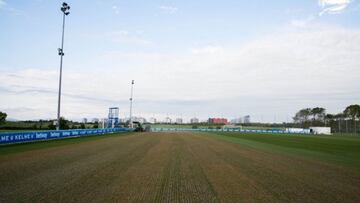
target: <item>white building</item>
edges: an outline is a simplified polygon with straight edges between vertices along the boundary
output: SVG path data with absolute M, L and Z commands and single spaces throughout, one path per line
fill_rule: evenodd
M 157 119 L 153 117 L 152 116 L 149 120 L 149 123 L 154 124 L 157 122 Z
M 142 117 L 132 117 L 132 120 L 133 122 L 146 123 L 146 119 Z
M 183 123 L 183 119 L 181 118 L 176 118 L 176 124 L 182 124 Z
M 145 118 L 141 117 L 139 117 L 133 116 L 131 120 L 133 121 L 131 122 L 138 122 L 142 124 L 147 122 L 147 120 Z M 127 117 L 123 119 L 119 119 L 121 122 L 122 123 L 130 122 L 130 117 Z
M 191 118 L 190 121 L 190 123 L 193 124 L 199 123 L 199 119 L 194 117 L 195 118 Z
M 108 119 L 106 118 L 104 118 L 100 120 L 100 124 L 99 128 L 107 128 Z
M 119 118 L 119 122 L 122 123 L 122 124 L 127 122 L 129 120 L 125 118 Z
M 230 123 L 233 124 L 247 124 L 251 122 L 250 117 L 250 115 L 246 115 L 246 116 L 241 117 L 233 119 L 232 119 Z
M 243 123 L 243 119 L 241 118 L 237 118 L 233 119 L 229 122 L 232 124 L 239 124 Z
M 243 117 L 243 123 L 245 123 L 246 124 L 251 122 L 250 119 L 250 115 L 247 115 Z
M 331 128 L 329 127 L 311 127 L 309 128 L 311 133 L 316 134 L 320 134 L 331 135 Z
M 166 117 L 164 122 L 167 124 L 171 124 L 172 123 L 172 119 L 170 117 Z

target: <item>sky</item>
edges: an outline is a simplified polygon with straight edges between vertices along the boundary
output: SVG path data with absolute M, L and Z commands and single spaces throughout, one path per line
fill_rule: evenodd
M 120 108 L 120 117 L 129 117 L 130 80 L 134 80 L 134 116 L 155 117 L 161 120 L 168 116 L 174 118 L 181 117 L 186 120 L 196 116 L 202 120 L 212 117 L 235 118 L 250 114 L 252 121 L 265 122 L 289 122 L 298 110 L 309 107 L 325 107 L 328 113 L 342 112 L 349 104 L 360 104 L 360 0 L 276 0 L 272 1 L 258 0 L 247 1 L 243 0 L 134 0 L 130 1 L 116 0 L 69 0 L 70 14 L 66 17 L 61 115 L 68 119 L 77 120 L 84 118 L 105 118 L 109 107 L 116 106 Z M 6 112 L 11 120 L 56 119 L 60 56 L 57 50 L 61 44 L 62 14 L 60 7 L 63 1 L 35 0 L 0 0 L 0 111 Z

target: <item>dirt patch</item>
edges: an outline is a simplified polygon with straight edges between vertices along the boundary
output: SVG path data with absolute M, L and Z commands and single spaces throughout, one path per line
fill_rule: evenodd
M 219 177 L 218 173 L 224 172 L 223 166 L 229 166 L 229 170 L 234 170 L 237 175 L 233 176 L 230 172 L 219 180 L 222 181 L 230 176 L 238 180 L 237 183 L 242 182 L 246 183 L 251 190 L 249 190 L 250 194 L 245 196 L 254 199 L 267 201 L 272 200 L 277 201 L 304 202 L 357 202 L 360 198 L 360 172 L 354 169 L 330 164 L 324 162 L 281 155 L 257 150 L 237 144 L 230 143 L 225 141 L 214 139 L 205 135 L 194 134 L 188 138 L 192 140 L 189 145 L 194 145 L 195 154 L 203 165 L 208 164 L 209 166 L 205 168 L 209 177 L 213 177 L 214 181 Z M 236 194 L 241 192 L 227 188 L 224 193 Z M 214 162 L 213 166 L 209 165 L 208 157 L 213 157 Z M 219 165 L 219 160 L 221 160 L 220 169 L 217 171 L 211 171 Z M 219 187 L 225 184 L 217 184 L 216 181 L 212 184 Z M 206 156 L 204 152 L 208 152 Z
M 240 145 L 220 140 L 202 133 L 142 133 L 127 136 L 111 137 L 91 142 L 80 143 L 24 152 L 0 157 L 0 202 L 33 202 L 46 201 L 69 202 L 180 202 L 310 202 L 360 202 L 360 172 L 352 169 L 312 160 L 293 157 L 265 152 Z

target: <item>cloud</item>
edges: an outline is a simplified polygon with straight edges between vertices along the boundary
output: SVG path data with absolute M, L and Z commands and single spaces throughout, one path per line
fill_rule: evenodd
M 51 71 L 40 69 L 26 69 L 24 70 L 8 72 L 0 72 L 0 80 L 5 82 L 0 84 L 0 110 L 6 109 L 11 118 L 27 119 L 54 118 L 56 111 L 58 87 L 58 73 L 55 71 Z M 63 76 L 62 99 L 62 114 L 68 118 L 78 119 L 84 117 L 102 117 L 106 115 L 107 107 L 115 105 L 120 105 L 125 106 L 128 102 L 127 95 L 122 95 L 119 100 L 114 96 L 113 82 L 117 79 L 110 74 L 105 76 L 100 72 L 93 72 L 89 71 L 83 72 L 75 72 L 65 71 Z M 30 111 L 19 112 L 14 109 L 31 108 L 36 110 Z M 114 76 L 120 75 L 114 71 Z
M 307 18 L 303 19 L 294 19 L 290 21 L 290 24 L 295 27 L 303 28 L 309 25 L 312 21 L 316 19 L 313 15 L 309 15 Z
M 141 45 L 147 45 L 152 44 L 152 42 L 141 37 L 141 33 L 139 34 L 132 34 L 128 31 L 115 31 L 117 32 L 112 32 L 108 34 L 112 41 L 116 43 L 130 44 Z
M 203 119 L 209 116 L 235 117 L 242 115 L 250 114 L 254 120 L 272 121 L 275 115 L 282 120 L 292 116 L 298 109 L 305 107 L 322 106 L 334 113 L 342 111 L 347 105 L 360 101 L 360 61 L 358 57 L 360 53 L 360 30 L 339 27 L 319 26 L 308 26 L 307 29 L 284 30 L 249 41 L 239 46 L 208 46 L 192 48 L 190 53 L 155 53 L 137 52 L 129 53 L 113 52 L 97 58 L 98 61 L 106 61 L 106 65 L 91 68 L 81 71 L 69 64 L 64 73 L 62 113 L 66 118 L 105 117 L 108 106 L 120 106 L 121 118 L 128 115 L 128 102 L 131 80 L 135 78 L 134 103 L 135 115 L 151 116 L 156 115 L 159 119 L 169 115 L 183 115 L 184 118 L 197 116 Z M 36 111 L 9 112 L 10 117 L 20 119 L 47 118 L 55 118 L 56 114 L 58 75 L 57 71 L 50 71 L 39 69 L 27 69 L 19 71 L 0 71 L 0 109 L 32 108 Z M 126 31 L 120 31 L 119 35 L 131 35 Z
M 205 46 L 207 47 L 197 48 L 191 49 L 191 52 L 194 54 L 219 54 L 223 52 L 223 48 L 222 47 L 214 46 Z
M 114 14 L 119 14 L 120 13 L 120 9 L 115 5 L 111 7 L 113 8 L 111 9 L 116 13 Z
M 319 0 L 319 4 L 323 10 L 319 13 L 319 16 L 321 16 L 326 13 L 331 14 L 336 14 L 340 13 L 346 9 L 351 2 L 350 0 Z
M 5 0 L 0 0 L 0 8 L 4 7 L 7 3 L 6 4 Z
M 9 13 L 16 16 L 23 15 L 24 15 L 24 12 L 21 10 L 14 8 L 10 6 L 8 6 L 7 2 L 4 0 L 0 0 L 0 8 L 1 10 Z
M 166 13 L 173 14 L 177 12 L 178 10 L 178 8 L 176 7 L 170 6 L 166 6 L 164 5 L 159 7 L 162 11 Z

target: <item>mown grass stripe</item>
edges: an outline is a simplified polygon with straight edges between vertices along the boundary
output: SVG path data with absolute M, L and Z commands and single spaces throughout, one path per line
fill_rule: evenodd
M 231 133 L 209 133 L 207 134 L 233 143 L 240 144 L 257 149 L 262 150 L 290 155 L 296 155 L 305 158 L 309 158 L 340 164 L 357 168 L 360 168 L 360 137 L 354 137 L 352 138 L 344 137 L 310 136 L 278 135 L 280 134 L 269 135 L 255 134 Z

